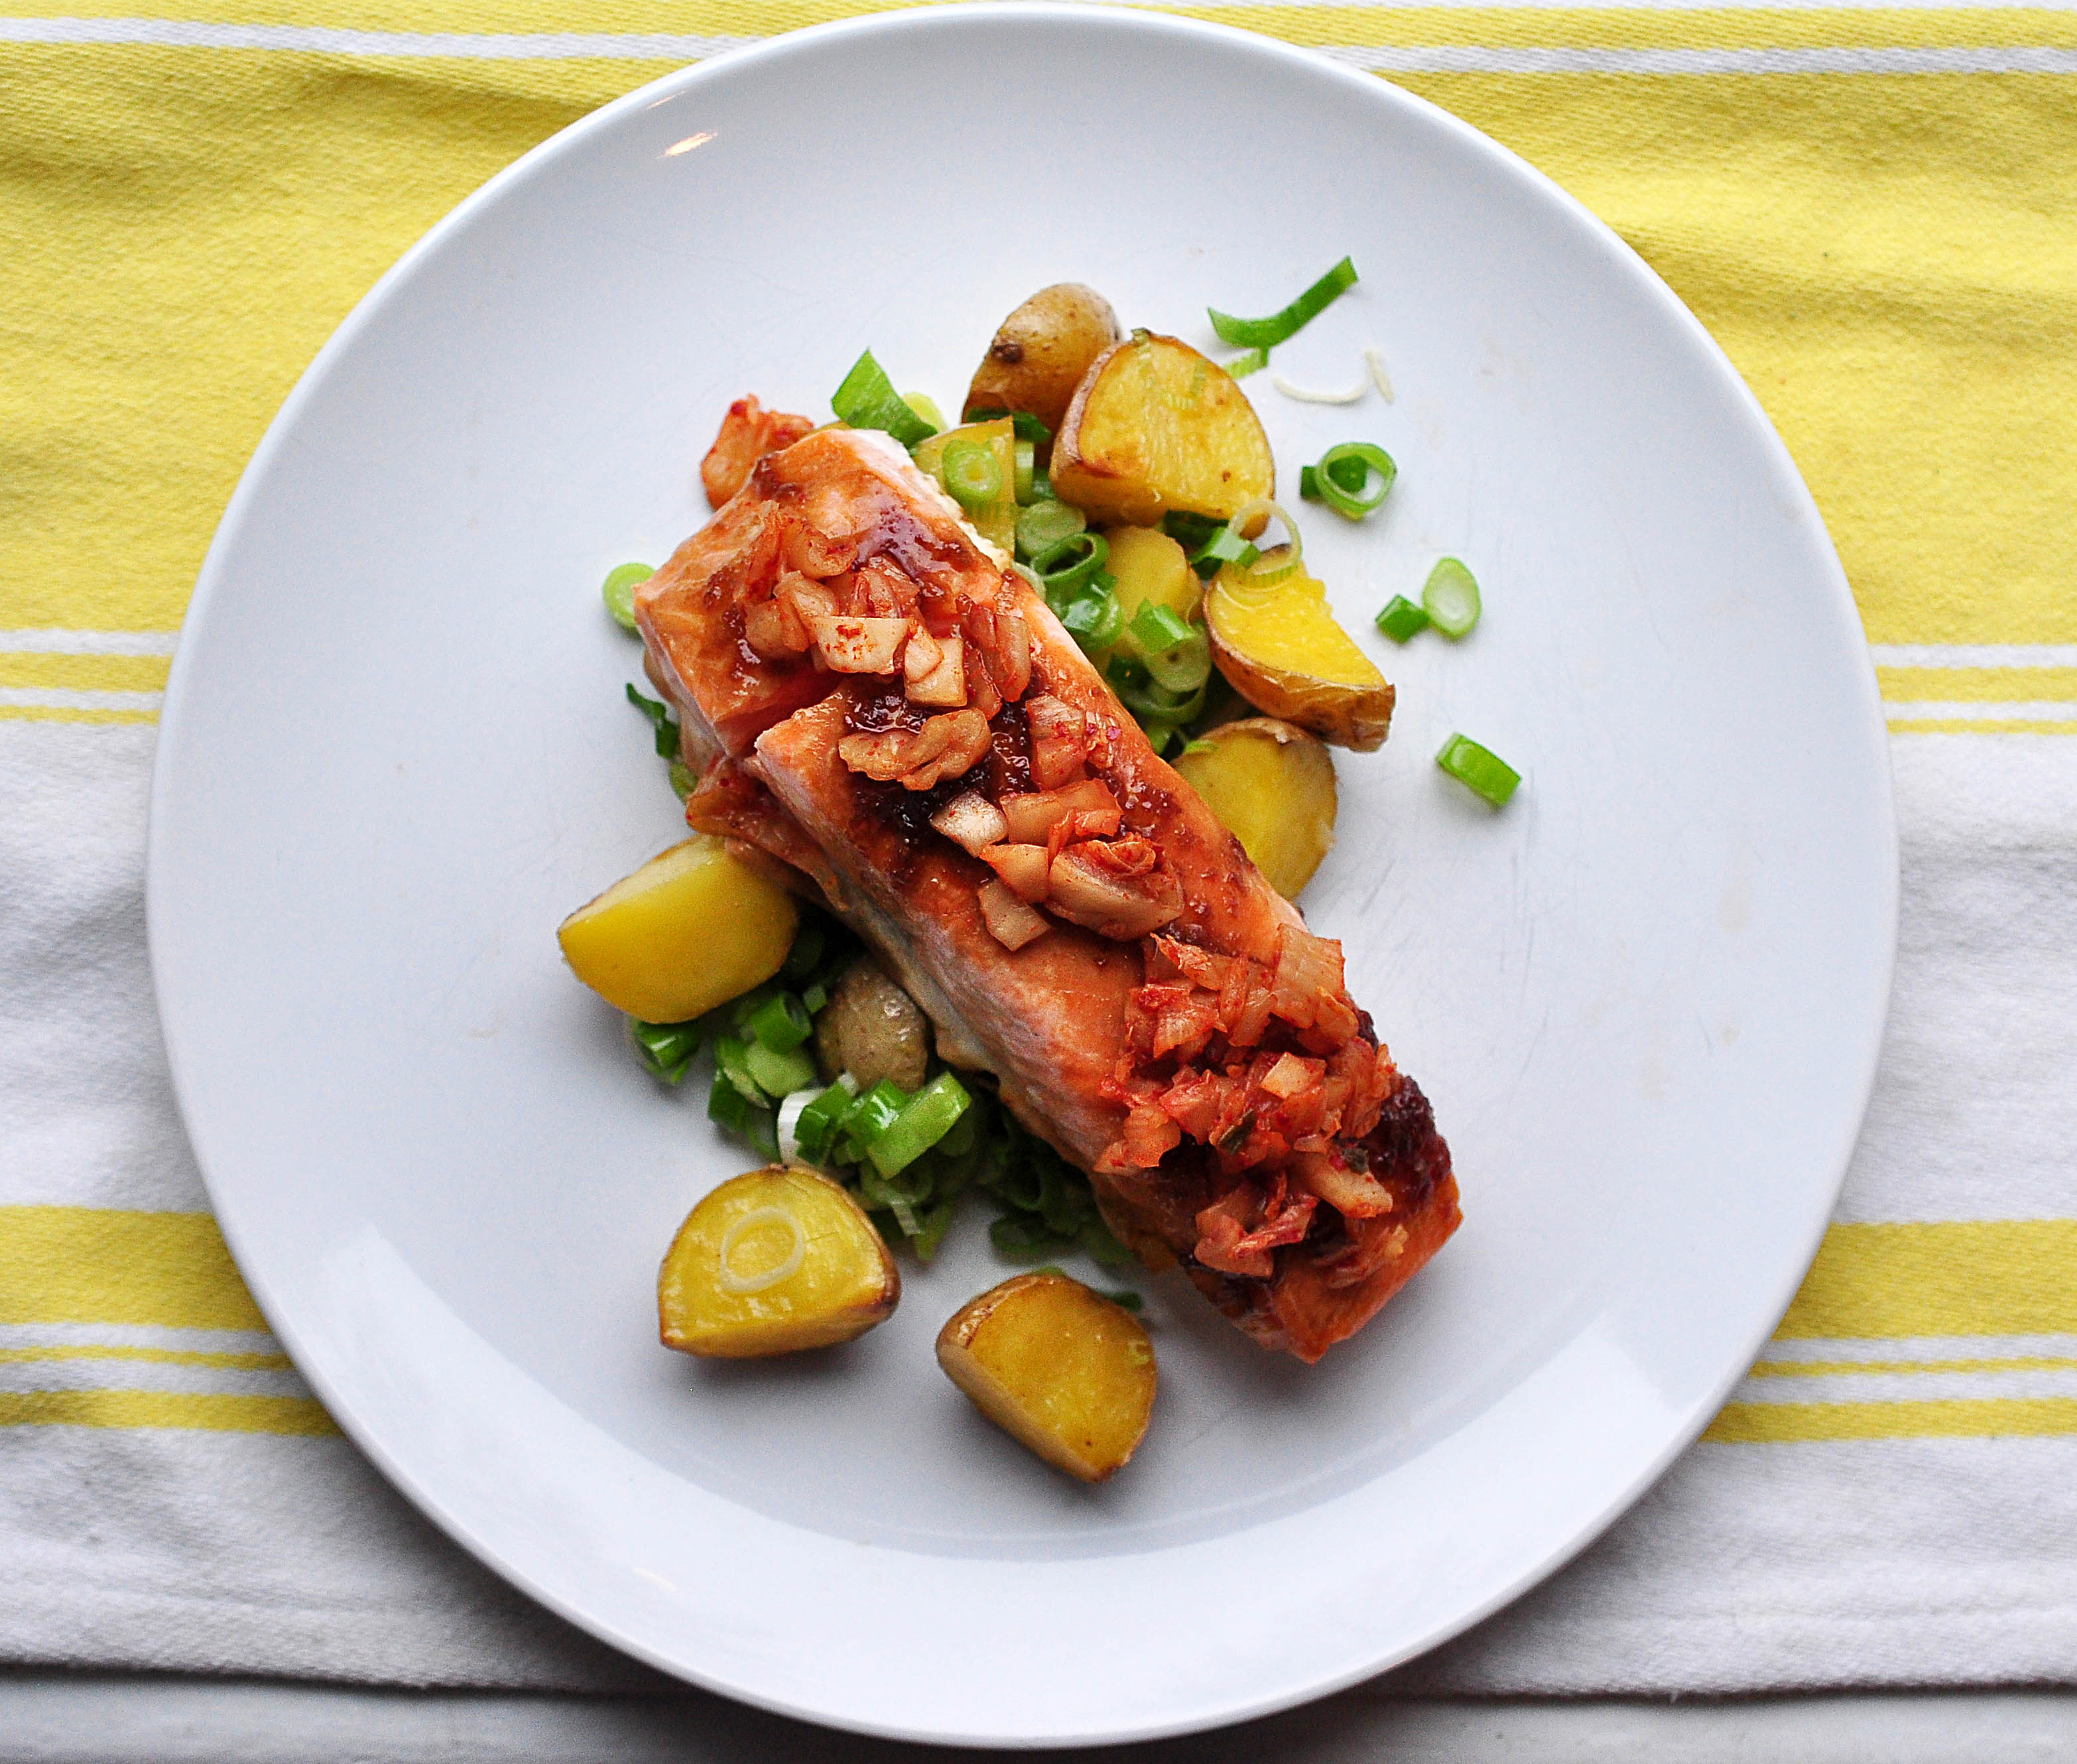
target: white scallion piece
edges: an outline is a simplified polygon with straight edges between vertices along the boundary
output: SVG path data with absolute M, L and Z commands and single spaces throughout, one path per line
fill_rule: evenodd
M 1386 368 L 1382 352 L 1373 344 L 1363 348 L 1363 354 L 1373 383 L 1386 403 L 1394 402 L 1394 391 Z
M 781 1162 L 791 1167 L 810 1169 L 816 1168 L 800 1154 L 797 1130 L 800 1117 L 808 1104 L 823 1093 L 826 1087 L 817 1085 L 792 1092 L 781 1100 L 777 1114 L 776 1134 Z
M 797 1271 L 804 1259 L 807 1238 L 799 1222 L 789 1211 L 768 1205 L 753 1209 L 736 1220 L 726 1231 L 718 1250 L 718 1283 L 725 1292 L 737 1295 L 751 1295 L 776 1285 Z M 731 1263 L 732 1254 L 743 1234 L 756 1225 L 774 1222 L 784 1225 L 791 1234 L 789 1254 L 773 1267 L 747 1278 L 737 1273 Z
M 1317 404 L 1346 405 L 1359 401 L 1366 393 L 1369 383 L 1360 376 L 1351 387 L 1345 390 L 1301 387 L 1292 382 L 1280 372 L 1272 372 L 1272 384 L 1278 391 L 1295 400 Z

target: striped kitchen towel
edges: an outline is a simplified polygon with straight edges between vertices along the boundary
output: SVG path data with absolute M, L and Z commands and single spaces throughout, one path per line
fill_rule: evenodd
M 1824 510 L 1860 601 L 1892 719 L 1904 850 L 1903 950 L 1881 1079 L 1838 1221 L 1777 1337 L 1704 1439 L 1636 1511 L 1567 1572 L 1399 1681 L 1437 1690 L 1655 1692 L 2077 1678 L 2077 505 L 2066 485 L 2077 435 L 2077 12 L 2042 7 L 1276 5 L 1184 8 L 1301 44 L 1412 87 L 1518 149 L 1618 227 L 1709 325 L 1774 417 Z M 173 1109 L 145 970 L 140 896 L 144 805 L 159 693 L 191 582 L 235 477 L 297 372 L 381 270 L 464 193 L 564 123 L 676 63 L 853 8 L 797 0 L 86 0 L 67 11 L 0 0 L 0 1659 L 456 1683 L 595 1687 L 634 1683 L 635 1670 L 539 1612 L 446 1545 L 360 1462 L 281 1356 L 227 1259 Z

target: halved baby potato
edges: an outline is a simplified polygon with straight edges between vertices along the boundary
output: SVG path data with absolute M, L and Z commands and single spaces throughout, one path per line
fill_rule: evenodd
M 947 1322 L 937 1341 L 937 1358 L 946 1373 L 987 1417 L 1049 1463 L 1087 1483 L 1106 1480 L 1129 1460 L 1145 1433 L 1157 1386 L 1157 1370 L 1147 1333 L 1129 1312 L 1064 1275 L 1046 1271 L 1014 1276 L 972 1300 Z
M 900 1297 L 900 1275 L 884 1242 L 859 1204 L 837 1183 L 812 1171 L 775 1166 L 730 1179 L 710 1193 L 689 1213 L 664 1259 L 659 1277 L 660 1334 L 664 1346 L 704 1358 L 757 1358 L 833 1345 L 853 1339 L 892 1314 Z
M 1049 476 L 1056 497 L 1082 510 L 1093 522 L 1153 526 L 1171 510 L 1229 519 L 1248 502 L 1274 491 L 1274 463 L 1267 439 L 1247 397 L 1223 368 L 1178 339 L 1139 331 L 1093 361 L 1075 394 L 1055 439 Z
M 1248 701 L 1270 716 L 1297 725 L 1334 744 L 1366 752 L 1380 747 L 1388 730 L 1396 693 L 1375 664 L 1335 621 L 1328 606 L 1324 585 L 1301 570 L 1266 585 L 1230 565 L 1215 578 L 1205 594 L 1205 611 L 1213 657 L 1222 673 Z M 1259 573 L 1273 570 L 1278 551 L 1272 550 L 1254 567 Z
M 963 408 L 965 412 L 993 410 L 1032 413 L 1050 430 L 1057 431 L 1076 389 L 1090 364 L 1122 335 L 1114 311 L 1104 297 L 1082 284 L 1051 285 L 1026 299 L 1002 322 L 973 378 Z
M 722 840 L 702 834 L 664 851 L 565 919 L 557 934 L 564 956 L 578 977 L 616 1008 L 645 1022 L 672 1023 L 693 1019 L 770 978 L 784 963 L 797 927 L 797 911 L 791 894 L 729 853 Z
M 1275 888 L 1293 899 L 1309 881 L 1333 843 L 1338 798 L 1331 756 L 1318 738 L 1286 722 L 1258 717 L 1218 726 L 1198 737 L 1174 763 L 1176 771 L 1193 787 Z

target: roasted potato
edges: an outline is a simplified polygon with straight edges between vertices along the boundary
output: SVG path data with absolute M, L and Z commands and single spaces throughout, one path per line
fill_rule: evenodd
M 839 1184 L 812 1171 L 776 1166 L 730 1179 L 710 1192 L 689 1213 L 663 1260 L 658 1288 L 660 1340 L 667 1347 L 706 1358 L 757 1358 L 832 1345 L 853 1339 L 893 1313 L 901 1296 L 898 1271 L 884 1244 L 858 1203 Z
M 1222 724 L 1201 736 L 1174 763 L 1176 770 L 1197 792 L 1223 826 L 1237 836 L 1251 860 L 1277 891 L 1292 899 L 1305 887 L 1333 844 L 1338 800 L 1332 759 L 1319 739 L 1289 723 L 1267 717 Z
M 914 462 L 950 493 L 942 464 L 946 449 L 957 441 L 970 441 L 987 448 L 995 460 L 999 476 L 999 493 L 993 502 L 970 507 L 961 504 L 965 518 L 985 538 L 1007 554 L 1014 551 L 1017 518 L 1015 446 L 1013 422 L 1006 418 L 951 429 L 920 443 L 914 451 Z
M 1377 668 L 1334 620 L 1326 602 L 1325 587 L 1301 570 L 1266 585 L 1230 565 L 1213 582 L 1205 595 L 1205 616 L 1214 663 L 1233 687 L 1259 709 L 1316 734 L 1328 743 L 1366 752 L 1381 746 L 1388 729 L 1396 693 Z M 1256 569 L 1270 570 L 1278 553 L 1266 552 Z
M 1275 466 L 1268 442 L 1249 401 L 1224 369 L 1178 339 L 1139 332 L 1109 350 L 1089 367 L 1055 435 L 1049 476 L 1056 497 L 1085 511 L 1093 522 L 1154 525 L 1172 510 L 1229 519 L 1250 501 L 1273 493 Z
M 1147 1333 L 1128 1311 L 1063 1275 L 1048 1271 L 1017 1275 L 974 1299 L 948 1321 L 937 1339 L 940 1367 L 984 1413 L 1045 1461 L 1087 1483 L 1105 1480 L 1129 1460 L 1144 1434 L 1156 1389 L 1157 1371 Z
M 1030 412 L 1056 434 L 1072 397 L 1091 363 L 1122 336 L 1113 310 L 1101 294 L 1080 284 L 1059 284 L 1041 289 L 1013 311 L 1001 326 L 971 383 L 964 408 L 966 412 L 989 410 Z
M 798 923 L 793 896 L 730 854 L 719 838 L 700 834 L 664 851 L 568 917 L 558 930 L 562 951 L 576 976 L 616 1008 L 643 1021 L 668 1023 L 691 1020 L 770 978 L 785 961 Z
M 1115 593 L 1122 618 L 1128 625 L 1142 605 L 1155 601 L 1188 622 L 1197 617 L 1202 588 L 1180 543 L 1155 528 L 1126 526 L 1110 528 L 1104 535 L 1110 551 L 1106 568 L 1115 579 Z
M 868 958 L 861 957 L 847 969 L 816 1021 L 816 1050 L 824 1074 L 833 1080 L 839 1072 L 850 1071 L 864 1091 L 885 1078 L 912 1093 L 924 1084 L 929 1049 L 928 1024 L 922 1013 L 907 993 Z

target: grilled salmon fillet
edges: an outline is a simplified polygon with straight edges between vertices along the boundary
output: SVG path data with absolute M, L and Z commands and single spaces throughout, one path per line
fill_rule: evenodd
M 679 709 L 689 763 L 704 768 L 688 822 L 728 837 L 851 923 L 932 1020 L 948 1063 L 992 1074 L 1018 1120 L 1088 1173 L 1107 1222 L 1152 1267 L 1180 1263 L 1206 1296 L 1255 1339 L 1310 1362 L 1361 1327 L 1449 1236 L 1460 1219 L 1449 1154 L 1418 1085 L 1399 1071 L 1345 988 L 1339 944 L 1313 935 L 1184 781 L 1160 759 L 1051 609 L 890 438 L 870 431 L 815 430 L 744 401 L 760 431 L 716 450 L 736 460 L 771 438 L 711 522 L 635 593 L 650 677 Z

